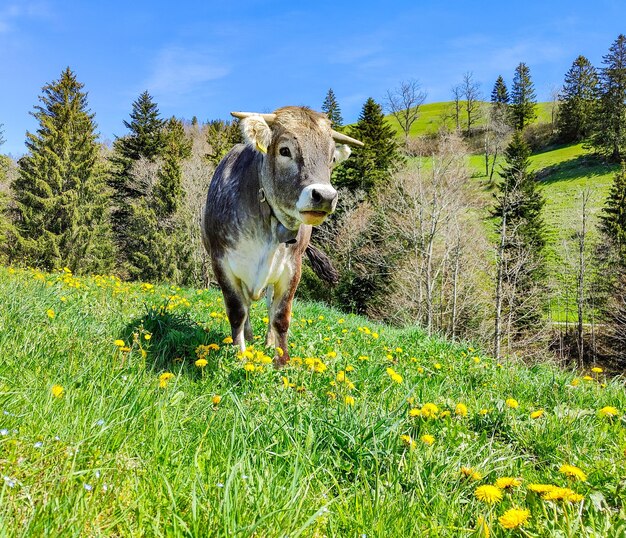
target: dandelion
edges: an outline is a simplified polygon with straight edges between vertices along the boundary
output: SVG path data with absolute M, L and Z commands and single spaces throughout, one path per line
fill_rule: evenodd
M 147 342 L 148 341 L 152 338 L 152 335 L 149 333 L 145 333 L 147 334 L 144 334 L 144 338 Z
M 521 480 L 516 478 L 510 477 L 501 477 L 496 480 L 495 484 L 497 488 L 504 489 L 518 487 L 521 485 Z
M 64 388 L 60 385 L 56 384 L 51 387 L 51 392 L 53 397 L 57 398 L 61 398 L 62 397 L 64 393 Z
M 429 434 L 425 434 L 420 437 L 422 442 L 429 446 L 431 446 L 433 445 L 435 441 L 435 437 Z
M 517 400 L 513 398 L 509 398 L 505 401 L 505 405 L 510 408 L 513 409 L 517 409 L 519 406 L 519 404 Z
M 170 379 L 174 378 L 174 374 L 170 372 L 165 372 L 159 375 L 159 384 L 160 388 L 166 388 Z
M 471 467 L 461 467 L 460 472 L 461 474 L 471 480 L 476 481 L 480 480 L 483 478 L 482 474 Z
M 119 350 L 124 353 L 127 353 L 131 351 L 131 348 L 127 346 L 126 346 L 119 348 Z
M 567 464 L 563 464 L 558 471 L 565 475 L 569 478 L 574 480 L 587 481 L 587 474 L 578 467 L 571 465 Z
M 209 343 L 207 347 L 209 350 L 213 350 L 218 351 L 220 348 L 218 344 L 212 343 L 210 345 Z
M 354 371 L 354 367 L 352 365 L 348 365 L 348 367 L 347 365 L 345 371 L 348 372 Z
M 436 418 L 439 412 L 439 409 L 437 405 L 433 403 L 428 403 L 424 404 L 421 410 L 421 414 L 426 418 Z
M 475 356 L 474 358 L 473 356 L 473 361 L 475 364 L 479 364 L 481 361 L 481 359 L 479 357 Z
M 455 408 L 455 415 L 462 417 L 466 417 L 468 414 L 468 409 L 466 405 L 462 403 L 458 403 Z
M 206 359 L 202 358 L 195 360 L 195 366 L 197 366 L 199 368 L 203 368 L 207 366 L 208 362 Z
M 477 518 L 476 526 L 476 530 L 481 538 L 490 538 L 490 531 L 489 527 L 485 519 L 482 515 Z
M 482 416 L 484 416 L 488 414 L 488 409 L 483 408 L 479 410 L 479 414 Z
M 409 417 L 411 417 L 413 418 L 421 416 L 421 410 L 417 408 L 413 408 L 409 410 Z
M 618 416 L 619 414 L 619 410 L 615 407 L 610 406 L 606 406 L 604 407 L 598 411 L 599 416 L 603 418 L 613 418 Z
M 514 529 L 526 524 L 530 517 L 530 511 L 526 509 L 513 508 L 506 511 L 502 516 L 498 518 L 500 525 L 505 529 Z
M 125 342 L 124 341 L 120 339 L 116 339 L 114 342 L 114 345 L 120 348 L 125 346 Z
M 585 375 L 583 378 L 584 381 L 589 382 L 593 381 L 594 380 L 593 377 L 589 376 L 590 375 Z
M 572 380 L 571 385 L 571 386 L 576 387 L 580 384 L 580 380 L 577 378 L 576 378 Z
M 233 340 L 231 336 L 228 336 L 224 338 L 222 342 L 225 344 L 232 344 L 233 342 Z
M 355 399 L 351 396 L 345 396 L 344 401 L 345 404 L 349 406 L 354 406 L 355 404 Z
M 599 367 L 593 367 L 591 370 L 592 372 L 597 373 L 602 373 L 603 371 L 603 369 Z
M 47 315 L 49 319 L 54 319 L 56 314 L 55 315 L 55 311 L 52 309 L 48 309 L 46 312 Z
M 346 378 L 345 371 L 342 370 L 337 373 L 336 380 L 339 382 L 345 382 L 346 380 Z
M 411 449 L 414 449 L 417 445 L 416 441 L 413 440 L 410 435 L 404 434 L 400 436 L 400 438 L 403 442 L 405 444 Z
M 434 366 L 435 369 L 440 370 L 442 367 L 443 366 L 439 363 L 435 363 Z
M 544 415 L 545 411 L 542 409 L 538 409 L 530 414 L 530 418 L 535 419 L 539 418 Z
M 244 365 L 244 370 L 247 372 L 253 372 L 255 369 L 254 363 L 248 362 Z
M 577 493 L 569 488 L 555 487 L 543 495 L 541 499 L 548 501 L 559 501 L 559 500 L 567 502 L 579 502 L 583 500 L 584 496 Z
M 401 384 L 403 381 L 402 375 L 395 373 L 391 376 L 392 381 L 398 384 Z
M 528 490 L 532 491 L 539 494 L 543 494 L 553 490 L 557 488 L 557 486 L 546 484 L 532 483 L 527 486 Z
M 326 356 L 330 358 L 336 358 L 337 354 L 335 351 L 331 351 L 327 353 Z
M 475 495 L 477 499 L 488 504 L 494 504 L 500 502 L 502 499 L 502 491 L 498 487 L 491 485 L 483 485 L 478 487 L 475 491 Z
M 362 355 L 358 357 L 358 360 L 361 361 L 366 361 L 370 358 L 367 356 Z
M 214 395 L 212 398 L 212 402 L 215 406 L 219 405 L 222 399 L 222 396 L 220 395 Z

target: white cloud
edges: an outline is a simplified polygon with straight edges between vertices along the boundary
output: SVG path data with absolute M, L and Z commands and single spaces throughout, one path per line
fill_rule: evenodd
M 209 82 L 225 77 L 231 71 L 228 67 L 219 64 L 215 59 L 215 54 L 208 51 L 201 51 L 175 46 L 164 49 L 159 53 L 154 63 L 154 68 L 152 73 L 145 85 L 153 93 L 159 95 L 176 96 L 186 94 L 197 89 Z
M 5 34 L 17 30 L 17 26 L 20 19 L 29 18 L 43 18 L 49 16 L 49 11 L 46 3 L 42 2 L 23 2 L 10 4 L 0 9 L 0 34 Z

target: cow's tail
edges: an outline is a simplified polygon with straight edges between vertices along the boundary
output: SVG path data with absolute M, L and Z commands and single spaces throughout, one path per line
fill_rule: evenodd
M 332 285 L 336 285 L 339 280 L 339 273 L 333 266 L 327 255 L 311 244 L 309 244 L 306 249 L 306 253 L 312 266 L 313 271 L 318 277 Z

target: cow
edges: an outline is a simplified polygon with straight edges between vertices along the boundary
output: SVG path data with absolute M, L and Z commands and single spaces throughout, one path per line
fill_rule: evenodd
M 301 274 L 302 256 L 306 252 L 316 273 L 330 282 L 338 277 L 324 254 L 310 244 L 312 226 L 319 226 L 336 209 L 337 193 L 329 181 L 333 167 L 350 155 L 349 145 L 362 146 L 361 142 L 332 129 L 327 116 L 307 107 L 282 107 L 271 114 L 231 112 L 239 120 L 244 142 L 233 147 L 218 165 L 209 187 L 202 222 L 203 242 L 210 256 L 215 277 L 221 289 L 234 343 L 244 352 L 253 335 L 249 317 L 250 305 L 265 293 L 269 314 L 266 345 L 275 348 L 274 365 L 279 368 L 289 360 L 288 337 L 292 303 Z

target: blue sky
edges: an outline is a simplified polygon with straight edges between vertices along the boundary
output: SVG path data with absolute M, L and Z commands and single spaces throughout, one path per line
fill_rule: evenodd
M 410 77 L 419 80 L 428 93 L 428 102 L 450 100 L 450 89 L 468 71 L 472 71 L 487 96 L 499 73 L 510 84 L 515 66 L 521 61 L 528 63 L 540 100 L 547 100 L 577 55 L 584 54 L 597 66 L 618 34 L 626 32 L 626 2 L 622 0 L 505 2 L 501 1 L 377 1 L 343 2 L 319 0 L 314 2 L 250 1 L 142 1 L 0 0 L 0 117 L 6 140 L 0 151 L 18 156 L 24 152 L 25 131 L 37 129 L 31 114 L 43 85 L 57 78 L 68 64 L 84 84 L 103 141 L 125 133 L 121 122 L 128 117 L 133 100 L 146 88 L 155 98 L 163 115 L 204 120 L 227 117 L 230 110 L 270 111 L 284 105 L 306 105 L 319 109 L 329 86 L 335 90 L 346 122 L 355 121 L 366 98 L 371 96 L 382 102 L 387 89 Z

